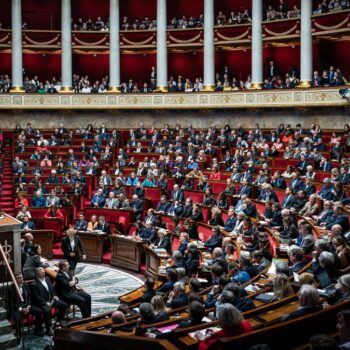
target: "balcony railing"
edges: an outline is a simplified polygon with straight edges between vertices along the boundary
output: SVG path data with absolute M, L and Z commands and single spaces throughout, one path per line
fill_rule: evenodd
M 346 106 L 350 103 L 339 94 L 339 88 L 320 88 L 316 89 L 273 90 L 253 91 L 253 90 L 229 92 L 193 93 L 177 93 L 159 94 L 155 93 L 147 94 L 0 94 L 0 109 L 21 109 L 25 110 L 36 109 L 89 109 L 93 110 L 100 109 L 209 109 L 236 108 L 302 108 L 307 107 Z
M 342 36 L 350 33 L 350 10 L 342 11 L 313 16 L 313 36 L 319 38 L 325 37 L 329 38 Z M 298 40 L 300 36 L 300 18 L 294 18 L 292 19 L 263 22 L 263 41 L 265 42 Z M 239 25 L 218 26 L 214 26 L 215 40 L 215 46 L 244 46 L 249 47 L 251 42 L 251 24 L 237 24 Z M 61 46 L 61 36 L 60 31 L 40 30 L 24 30 L 22 34 L 23 46 L 24 49 L 46 49 L 59 50 Z M 195 28 L 191 29 L 169 29 L 167 32 L 169 50 L 181 48 L 201 48 L 203 45 L 203 28 Z M 72 38 L 73 49 L 86 50 L 108 50 L 109 46 L 109 33 L 102 31 L 72 31 Z M 134 31 L 120 31 L 120 41 L 122 50 L 137 50 L 141 49 L 154 50 L 156 47 L 156 31 L 152 30 L 148 30 Z M 0 30 L 0 48 L 11 48 L 11 30 Z

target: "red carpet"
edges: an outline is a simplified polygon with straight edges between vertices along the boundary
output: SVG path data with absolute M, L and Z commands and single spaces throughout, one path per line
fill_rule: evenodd
M 3 156 L 2 166 L 3 164 L 2 193 L 0 199 L 0 209 L 10 215 L 14 216 L 15 212 L 14 207 L 13 185 L 12 158 L 12 134 L 8 132 L 4 132 L 3 135 L 4 145 L 4 149 L 5 153 Z

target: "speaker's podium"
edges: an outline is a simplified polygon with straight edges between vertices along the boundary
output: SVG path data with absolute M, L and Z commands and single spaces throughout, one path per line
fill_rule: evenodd
M 21 225 L 20 221 L 2 212 L 0 214 L 0 243 L 2 247 L 6 257 L 14 273 L 21 272 L 21 244 L 20 246 L 21 233 L 20 229 Z M 4 262 L 1 262 L 1 269 L 5 268 Z M 1 261 L 2 259 L 0 255 Z

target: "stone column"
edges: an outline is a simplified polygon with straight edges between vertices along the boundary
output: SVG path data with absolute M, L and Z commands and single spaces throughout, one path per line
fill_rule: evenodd
M 119 0 L 110 0 L 110 19 L 109 42 L 110 49 L 109 62 L 109 92 L 120 92 L 120 32 L 120 21 L 119 4 Z
M 263 84 L 263 52 L 262 29 L 263 9 L 262 4 L 262 0 L 252 0 L 252 69 L 251 67 L 252 75 L 252 80 L 251 89 L 261 89 Z
M 214 0 L 204 0 L 204 81 L 203 79 L 204 86 L 204 90 L 209 91 L 213 91 L 215 88 L 215 59 L 214 36 Z
M 157 73 L 157 86 L 156 91 L 164 92 L 168 91 L 167 83 L 168 79 L 167 75 L 168 75 L 167 49 L 167 13 L 166 0 L 157 0 Z
M 312 37 L 312 22 L 311 18 L 312 14 L 312 0 L 301 0 L 301 40 L 300 55 L 301 59 L 300 64 L 300 72 L 301 74 L 299 87 L 306 88 L 311 87 L 313 72 L 313 60 Z
M 71 21 L 71 0 L 62 0 L 61 19 L 61 66 L 62 86 L 60 92 L 65 93 L 72 91 L 72 47 Z
M 11 92 L 15 92 L 19 93 L 24 92 L 23 85 L 23 74 L 22 51 L 22 27 L 21 4 L 21 0 L 12 0 L 12 62 L 12 83 Z

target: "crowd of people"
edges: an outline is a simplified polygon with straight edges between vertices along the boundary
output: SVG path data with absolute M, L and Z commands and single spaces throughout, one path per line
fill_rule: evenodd
M 348 9 L 350 8 L 350 2 L 347 0 L 318 0 L 317 2 L 316 0 L 317 6 L 314 11 L 314 14 L 321 14 L 325 13 L 338 11 Z
M 214 125 L 198 131 L 189 123 L 186 127 L 165 125 L 161 128 L 147 128 L 141 123 L 137 129 L 130 129 L 126 138 L 117 131 L 108 129 L 106 125 L 68 130 L 62 123 L 49 135 L 44 135 L 29 124 L 23 130 L 18 124 L 14 132 L 19 152 L 13 164 L 16 186 L 21 187 L 16 205 L 19 210 L 18 219 L 23 220 L 23 230 L 34 230 L 29 224 L 31 207 L 46 207 L 55 215 L 50 208 L 60 209 L 64 195 L 55 189 L 45 195 L 45 185 L 71 186 L 72 194 L 83 195 L 82 189 L 87 185 L 86 177 L 92 174 L 98 176 L 98 183 L 89 201 L 91 208 L 130 209 L 136 214 L 135 236 L 157 248 L 162 248 L 171 254 L 171 262 L 166 271 L 166 282 L 158 289 L 151 277 L 146 278 L 142 303 L 139 308 L 140 320 L 135 329 L 135 334 L 155 338 L 164 336 L 156 331 L 148 331 L 139 325 L 151 324 L 169 319 L 169 311 L 185 306 L 189 307 L 190 315 L 180 326 L 200 324 L 208 309 L 214 308 L 211 319 L 217 319 L 221 330 L 210 334 L 196 333 L 200 349 L 213 349 L 221 337 L 252 332 L 252 326 L 240 314 L 256 306 L 241 286 L 269 267 L 274 256 L 268 229 L 273 230 L 281 243 L 288 245 L 289 262 L 274 263 L 276 271 L 270 283 L 272 292 L 269 301 L 278 301 L 294 294 L 289 276 L 310 264 L 308 270 L 299 276 L 299 308 L 282 318 L 286 321 L 321 310 L 319 293 L 316 289 L 317 283 L 335 284 L 334 294 L 327 300 L 329 304 L 348 298 L 350 291 L 350 277 L 347 273 L 350 263 L 350 230 L 348 216 L 350 201 L 345 188 L 350 182 L 350 126 L 346 125 L 326 141 L 325 133 L 319 125 L 314 124 L 307 128 L 282 124 L 267 133 L 257 123 L 253 129 L 247 130 L 239 126 L 218 128 Z M 84 249 L 76 239 L 75 230 L 84 231 L 102 230 L 110 235 L 110 227 L 103 216 L 87 218 L 81 212 L 61 243 L 66 261 L 59 264 L 63 275 L 80 262 L 69 254 L 70 242 L 84 256 Z M 32 247 L 32 236 L 27 234 L 22 251 L 29 256 L 23 267 L 23 276 L 37 279 L 36 285 L 45 281 L 42 264 L 39 259 L 40 247 Z M 161 188 L 163 193 L 157 205 L 145 210 L 145 190 L 148 186 Z M 203 209 L 209 205 L 211 214 L 207 223 L 212 227 L 211 235 L 201 243 L 198 226 L 204 222 Z M 199 271 L 211 272 L 212 286 L 203 301 L 201 282 L 195 277 Z M 162 220 L 162 215 L 169 215 L 174 221 L 173 235 L 179 236 L 179 246 L 173 251 L 167 227 Z M 298 161 L 284 170 L 272 169 L 271 160 L 278 157 Z M 124 323 L 130 310 L 125 311 L 125 303 L 112 316 L 115 324 Z M 37 165 L 29 167 L 29 163 L 22 159 L 20 150 L 30 146 L 35 148 L 29 159 L 37 161 Z M 47 147 L 66 144 L 71 146 L 66 156 L 57 156 Z M 223 192 L 213 194 L 213 182 L 223 181 L 223 175 L 229 172 Z M 202 203 L 195 202 L 184 192 L 195 190 L 204 194 Z M 34 198 L 29 206 L 25 189 L 28 185 L 36 185 Z M 89 314 L 89 296 L 78 304 L 85 316 Z M 48 302 L 65 303 L 65 296 L 58 291 L 56 297 L 52 297 Z M 201 263 L 200 246 L 212 255 Z M 46 333 L 51 334 L 45 308 L 41 308 L 46 326 Z M 141 161 L 135 161 L 134 156 L 138 153 L 150 153 Z M 265 212 L 257 211 L 255 201 L 265 204 Z M 316 184 L 318 174 L 324 174 L 322 186 Z M 81 138 L 81 144 L 76 146 L 66 141 Z M 52 169 L 44 184 L 43 169 Z M 125 190 L 129 186 L 133 186 L 132 194 L 128 197 Z M 69 281 L 76 283 L 73 274 L 68 274 Z M 286 191 L 281 199 L 277 195 L 277 191 Z M 99 166 L 103 162 L 109 165 L 108 170 Z M 24 312 L 41 312 L 32 307 Z M 38 323 L 35 329 L 40 336 L 42 332 Z M 85 140 L 93 140 L 92 145 L 86 147 Z M 169 178 L 174 179 L 175 184 L 170 188 Z M 25 177 L 31 175 L 34 179 L 29 183 Z M 107 239 L 104 251 L 110 249 Z M 314 230 L 319 232 L 320 237 L 315 237 Z M 115 151 L 116 144 L 123 145 Z M 114 151 L 115 161 L 110 156 Z M 34 301 L 37 292 L 34 286 Z M 341 313 L 339 319 L 346 317 Z

